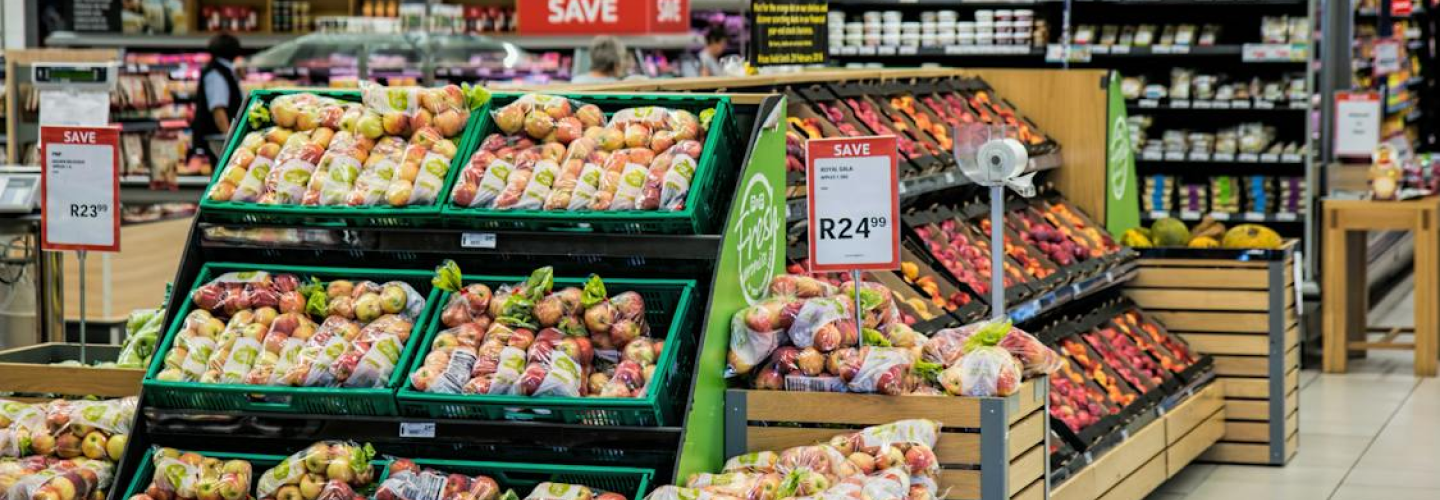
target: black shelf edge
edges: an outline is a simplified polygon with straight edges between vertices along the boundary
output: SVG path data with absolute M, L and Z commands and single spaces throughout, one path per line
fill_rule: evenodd
M 356 252 L 375 251 L 390 253 L 420 255 L 492 255 L 497 254 L 661 259 L 666 260 L 711 260 L 719 258 L 722 235 L 623 234 L 584 232 L 532 232 L 489 229 L 359 227 L 335 228 L 319 228 L 304 226 L 229 224 L 217 221 L 206 221 L 201 224 L 202 230 L 214 227 L 243 227 L 247 229 L 300 229 L 310 233 L 329 232 L 337 244 L 329 247 L 308 243 L 241 242 L 205 239 L 200 242 L 202 247 L 216 249 L 314 252 L 327 250 Z
M 1207 215 L 1219 222 L 1252 223 L 1281 224 L 1300 223 L 1305 222 L 1305 214 L 1292 212 L 1266 213 L 1245 212 L 1241 213 L 1186 211 L 1149 211 L 1140 213 L 1142 220 L 1155 220 L 1167 217 L 1173 217 L 1183 221 L 1198 221 Z
M 1256 99 L 1209 100 L 1189 99 L 1135 99 L 1126 101 L 1127 110 L 1143 112 L 1154 111 L 1251 111 L 1259 112 L 1306 111 L 1310 109 L 1310 103 L 1304 100 L 1292 100 L 1280 102 Z
M 1021 323 L 1059 309 L 1076 301 L 1122 284 L 1135 277 L 1138 272 L 1138 262 L 1130 260 L 1106 269 L 1104 273 L 1081 281 L 1069 284 L 1013 306 L 1007 308 L 1007 316 L 1016 323 Z
M 1284 165 L 1303 166 L 1305 162 L 1304 155 L 1299 153 L 1283 154 L 1275 154 L 1271 153 L 1261 154 L 1246 153 L 1242 154 L 1217 154 L 1211 153 L 1201 154 L 1185 153 L 1187 154 L 1167 153 L 1161 155 L 1138 153 L 1134 157 L 1137 165 L 1143 164 L 1160 165 L 1201 165 L 1222 163 L 1223 164 L 1264 165 Z

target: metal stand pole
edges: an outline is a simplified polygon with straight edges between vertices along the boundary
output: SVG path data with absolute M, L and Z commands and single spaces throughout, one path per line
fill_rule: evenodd
M 859 345 L 865 346 L 863 319 L 863 314 L 861 310 L 861 274 L 860 270 L 856 269 L 851 271 L 851 275 L 854 291 L 854 306 L 857 332 L 859 337 Z
M 990 206 L 991 236 L 990 240 L 991 252 L 991 285 L 992 319 L 999 320 L 1006 317 L 1004 285 L 1003 284 L 1004 275 L 1003 216 L 1004 186 L 999 185 L 990 187 Z
M 80 323 L 79 327 L 80 357 L 80 361 L 82 365 L 88 364 L 86 353 L 87 338 L 86 337 L 87 322 L 86 303 L 86 262 L 87 250 L 77 250 L 77 258 L 79 266 L 79 305 Z

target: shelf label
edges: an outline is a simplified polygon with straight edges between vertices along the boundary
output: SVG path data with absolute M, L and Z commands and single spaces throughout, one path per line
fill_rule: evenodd
M 40 131 L 41 153 L 41 247 L 45 250 L 85 250 L 116 252 L 120 251 L 120 202 L 119 197 L 120 131 L 118 127 L 74 127 L 42 126 Z
M 811 272 L 862 270 L 894 270 L 900 267 L 899 232 L 899 204 L 897 138 L 893 136 L 812 139 L 806 143 L 807 181 L 809 264 Z
M 1137 101 L 1137 106 L 1141 108 L 1158 108 L 1159 104 L 1158 100 L 1154 99 L 1141 99 Z
M 1238 99 L 1230 101 L 1229 106 L 1233 109 L 1250 109 L 1252 106 L 1251 102 L 1247 100 Z
M 1214 102 L 1206 100 L 1194 100 L 1193 105 L 1194 109 L 1210 109 L 1214 107 Z
M 1144 151 L 1141 155 L 1141 160 L 1152 161 L 1157 161 L 1162 160 L 1164 156 L 1163 153 L 1156 151 Z
M 855 46 L 846 46 L 840 48 L 841 55 L 846 55 L 853 56 L 858 54 L 859 48 Z
M 1199 162 L 1210 161 L 1210 156 L 1208 153 L 1198 152 L 1191 152 L 1188 156 L 1188 160 L 1194 162 Z
M 877 47 L 873 46 L 862 46 L 858 48 L 858 55 L 874 56 L 878 53 Z
M 495 249 L 497 245 L 497 237 L 495 233 L 481 233 L 467 232 L 461 234 L 461 248 Z
M 1393 39 L 1383 39 L 1373 42 L 1373 72 L 1376 77 L 1401 71 L 1403 58 L 1401 54 L 1401 44 L 1399 40 Z
M 1216 153 L 1212 155 L 1212 160 L 1216 162 L 1231 162 L 1235 161 L 1235 155 L 1232 153 Z
M 1092 56 L 1090 46 L 1086 45 L 1076 45 L 1048 44 L 1046 52 L 1046 62 L 1075 62 L 1086 63 L 1091 61 Z
M 1254 163 L 1259 161 L 1258 155 L 1253 153 L 1240 153 L 1237 157 L 1238 162 L 1250 163 Z
M 878 46 L 876 50 L 877 55 L 884 56 L 892 56 L 896 54 L 899 48 L 895 46 Z
M 1187 109 L 1191 107 L 1191 103 L 1189 100 L 1181 99 L 1172 99 L 1170 102 L 1170 107 L 1180 109 Z
M 1164 161 L 1185 161 L 1185 154 L 1182 152 L 1166 152 L 1164 155 Z
M 1247 212 L 1242 215 L 1242 219 L 1246 221 L 1257 222 L 1263 222 L 1266 218 L 1263 213 L 1253 212 Z
M 1167 211 L 1151 211 L 1149 214 L 1151 219 L 1159 219 L 1169 217 L 1170 213 Z
M 1292 212 L 1280 212 L 1275 214 L 1275 219 L 1281 221 L 1295 221 L 1298 217 L 1296 213 Z
M 1272 101 L 1264 100 L 1257 100 L 1254 104 L 1254 109 L 1274 109 L 1276 104 Z
M 1265 163 L 1278 163 L 1280 159 L 1280 155 L 1277 153 L 1264 153 L 1259 156 L 1259 161 Z
M 1242 46 L 1242 62 L 1286 62 L 1305 61 L 1308 51 L 1306 44 L 1281 44 L 1247 43 Z
M 1131 53 L 1131 47 L 1127 45 L 1114 45 L 1109 48 L 1111 54 L 1127 54 Z
M 1180 219 L 1187 220 L 1196 220 L 1200 219 L 1202 215 L 1199 211 L 1191 210 L 1181 210 L 1180 213 Z
M 1281 161 L 1288 163 L 1300 163 L 1304 160 L 1300 154 L 1292 153 L 1285 153 L 1281 155 Z
M 1220 221 L 1228 221 L 1230 218 L 1230 214 L 1225 212 L 1211 212 L 1210 214 L 1211 218 Z
M 918 47 L 914 46 L 902 46 L 898 48 L 898 53 L 901 55 L 916 55 L 918 52 Z
M 400 422 L 400 428 L 399 437 L 404 438 L 434 438 L 436 434 L 436 422 Z
M 1212 107 L 1216 109 L 1230 109 L 1231 105 L 1229 101 L 1222 101 L 1216 100 L 1218 101 L 1212 101 Z

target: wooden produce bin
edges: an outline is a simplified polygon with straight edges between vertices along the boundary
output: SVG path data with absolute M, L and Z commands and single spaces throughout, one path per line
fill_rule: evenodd
M 1141 500 L 1188 464 L 1219 439 L 1224 430 L 1223 382 L 1218 381 L 1200 388 L 1162 415 L 1148 420 L 1139 420 L 1126 429 L 1129 436 L 1112 447 L 1098 453 L 1098 458 L 1054 488 L 1049 498 L 1053 500 Z
M 1297 452 L 1298 438 L 1299 329 L 1294 269 L 1295 240 L 1276 250 L 1190 249 L 1163 248 L 1142 250 L 1139 274 L 1128 286 L 1125 293 L 1172 332 L 1179 334 L 1198 351 L 1213 356 L 1217 375 L 1224 381 L 1226 430 L 1220 443 L 1201 456 L 1200 460 L 1225 463 L 1283 465 Z
M 54 343 L 45 343 L 0 351 L 0 393 L 43 394 L 53 394 L 76 397 L 93 396 L 108 398 L 139 395 L 144 369 L 101 368 L 86 366 L 62 366 L 50 364 L 79 359 L 80 344 Z M 89 360 L 115 360 L 121 348 L 113 345 L 86 345 L 86 355 Z M 5 399 L 32 400 L 45 400 L 50 398 L 9 397 Z
M 754 451 L 774 450 L 826 442 L 833 436 L 874 425 L 915 418 L 933 419 L 942 423 L 942 433 L 935 450 L 940 465 L 939 488 L 950 500 L 1039 500 L 1046 497 L 1048 415 L 1045 410 L 1049 386 L 1045 378 L 1026 381 L 1016 394 L 1003 398 L 907 397 L 861 394 L 777 391 L 729 390 L 726 395 L 725 456 L 731 457 Z M 827 428 L 807 428 L 820 423 Z

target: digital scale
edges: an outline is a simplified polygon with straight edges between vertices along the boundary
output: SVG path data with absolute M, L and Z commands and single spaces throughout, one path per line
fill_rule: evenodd
M 0 166 L 0 214 L 32 214 L 37 208 L 37 200 L 40 184 L 40 171 L 38 167 L 14 166 Z
M 40 110 L 39 123 L 43 126 L 105 126 L 109 120 L 109 94 L 116 86 L 117 69 L 114 63 L 50 63 L 38 62 L 31 65 L 31 76 L 40 98 Z

